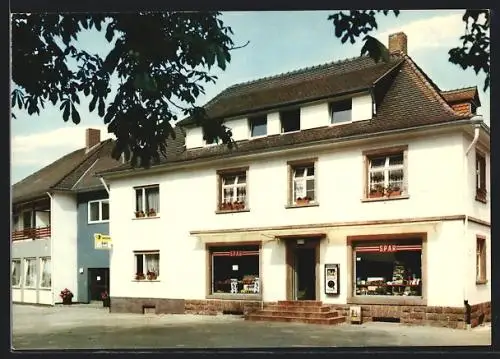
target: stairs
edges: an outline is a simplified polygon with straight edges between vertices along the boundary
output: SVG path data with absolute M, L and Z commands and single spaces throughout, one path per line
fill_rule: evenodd
M 245 316 L 245 320 L 256 321 L 296 322 L 311 324 L 318 324 L 333 325 L 345 322 L 346 318 L 342 316 L 341 317 L 337 311 L 332 311 L 329 307 L 325 306 L 319 301 L 299 301 L 278 301 L 277 304 L 270 304 L 264 305 L 264 309 L 257 312 L 248 314 Z

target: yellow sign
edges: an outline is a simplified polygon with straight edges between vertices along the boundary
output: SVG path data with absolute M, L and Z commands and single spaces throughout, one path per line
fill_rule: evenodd
M 94 245 L 95 249 L 110 249 L 111 247 L 111 237 L 108 235 L 106 235 L 97 233 L 95 234 L 94 235 Z

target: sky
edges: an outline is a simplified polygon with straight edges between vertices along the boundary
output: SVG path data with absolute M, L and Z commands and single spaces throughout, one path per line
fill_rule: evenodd
M 249 41 L 248 46 L 232 51 L 232 59 L 225 71 L 217 69 L 212 72 L 219 77 L 216 84 L 205 84 L 206 94 L 199 97 L 196 104 L 202 105 L 231 85 L 321 64 L 359 56 L 363 44 L 359 39 L 355 44 L 341 42 L 334 34 L 333 23 L 326 19 L 333 11 L 322 11 L 223 12 L 224 23 L 232 28 L 234 45 L 242 45 Z M 463 70 L 458 66 L 448 62 L 448 50 L 461 44 L 459 38 L 465 31 L 462 19 L 464 10 L 413 10 L 400 12 L 398 17 L 393 15 L 377 17 L 378 30 L 369 33 L 387 46 L 389 34 L 404 31 L 408 38 L 408 54 L 443 91 L 477 85 L 482 106 L 477 111 L 484 116 L 485 122 L 489 125 L 490 92 L 483 92 L 484 74 L 476 75 L 472 69 Z M 15 183 L 68 153 L 85 146 L 85 128 L 101 128 L 101 139 L 113 138 L 97 113 L 88 113 L 88 100 L 82 99 L 79 109 L 82 120 L 79 125 L 64 122 L 58 107 L 46 106 L 39 115 L 30 115 L 18 109 L 14 110 L 17 118 L 11 120 L 11 184 Z M 101 33 L 87 31 L 79 36 L 78 45 L 104 57 L 112 49 Z

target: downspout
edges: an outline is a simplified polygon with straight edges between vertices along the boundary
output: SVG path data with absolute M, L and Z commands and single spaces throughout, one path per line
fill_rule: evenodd
M 109 188 L 105 182 L 103 178 L 104 177 L 99 177 L 100 180 L 106 190 L 108 194 L 109 197 L 110 192 Z
M 471 150 L 476 144 L 479 138 L 481 124 L 474 124 L 474 136 L 472 141 L 466 150 L 465 155 L 463 160 L 464 180 L 465 184 L 463 194 L 463 201 L 465 213 L 464 223 L 463 238 L 465 248 L 464 255 L 465 256 L 464 267 L 466 271 L 466 275 L 464 277 L 465 282 L 463 289 L 465 312 L 465 321 L 467 329 L 471 328 L 470 327 L 471 321 L 471 307 L 468 300 L 468 287 L 469 277 L 467 269 L 468 267 L 467 265 L 469 257 L 469 249 L 467 244 L 468 226 L 469 219 L 467 205 L 467 190 L 469 186 L 468 177 L 469 174 L 467 170 L 468 166 L 467 167 L 468 156 Z M 482 118 L 482 116 L 476 116 L 470 120 Z
M 50 214 L 49 219 L 51 235 L 50 236 L 50 241 L 51 245 L 50 248 L 51 254 L 50 252 L 51 258 L 51 263 L 53 263 L 53 254 L 54 242 L 52 239 L 52 207 L 53 197 L 51 193 L 47 191 L 46 194 L 49 196 L 50 200 Z M 51 279 L 51 302 L 53 306 L 54 304 L 54 289 L 53 282 Z

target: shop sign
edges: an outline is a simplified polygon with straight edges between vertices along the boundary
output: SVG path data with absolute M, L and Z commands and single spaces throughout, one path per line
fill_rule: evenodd
M 380 245 L 379 248 L 379 252 L 396 252 L 397 250 L 397 246 L 393 244 L 388 244 L 390 245 L 384 244 L 386 245 Z
M 325 264 L 325 281 L 324 285 L 325 289 L 325 294 L 335 295 L 339 294 L 339 264 Z

